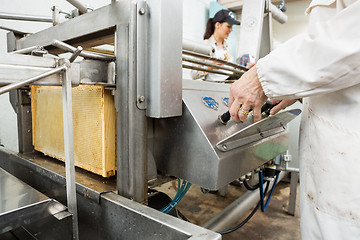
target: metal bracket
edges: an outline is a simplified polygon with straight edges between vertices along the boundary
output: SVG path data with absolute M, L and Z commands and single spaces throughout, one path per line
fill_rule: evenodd
M 219 150 L 224 152 L 229 151 L 242 146 L 264 139 L 273 135 L 278 134 L 284 132 L 285 129 L 281 127 L 279 128 L 273 129 L 265 131 L 259 131 L 259 133 L 251 136 L 246 137 L 232 141 L 225 143 L 221 144 L 217 144 L 216 146 Z
M 32 135 L 32 125 L 31 102 L 29 94 L 27 90 L 20 89 L 14 90 L 9 92 L 10 102 L 17 115 L 18 131 L 18 135 L 19 153 L 28 153 L 33 152 Z
M 136 65 L 137 83 L 137 95 L 136 104 L 138 108 L 142 110 L 146 109 L 147 105 L 146 96 L 146 74 L 147 70 L 146 66 L 147 52 L 147 18 L 148 10 L 147 5 L 145 1 L 138 1 L 136 7 L 137 12 L 136 17 L 136 24 L 137 22 L 136 28 L 137 42 L 136 49 L 137 61 Z
M 64 137 L 64 147 L 65 159 L 66 181 L 67 203 L 69 211 L 72 215 L 73 225 L 73 239 L 79 239 L 78 221 L 77 206 L 76 192 L 75 171 L 74 146 L 73 124 L 72 107 L 72 91 L 71 82 L 68 77 L 68 73 L 66 69 L 66 65 L 70 64 L 69 60 L 65 59 L 63 65 L 65 68 L 63 72 L 62 100 L 63 104 L 63 115 Z
M 288 123 L 301 113 L 301 109 L 294 109 L 292 110 L 284 111 L 272 116 L 265 118 L 258 122 L 254 123 L 243 129 L 220 141 L 215 145 L 219 150 L 224 152 L 255 142 L 267 137 L 277 134 L 281 134 L 285 129 L 286 124 Z

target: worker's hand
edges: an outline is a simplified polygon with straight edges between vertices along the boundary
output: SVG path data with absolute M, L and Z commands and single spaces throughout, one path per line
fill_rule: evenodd
M 232 84 L 230 89 L 229 106 L 229 110 L 231 117 L 234 121 L 241 121 L 245 122 L 250 109 L 252 109 L 255 122 L 261 120 L 261 109 L 262 105 L 266 102 L 267 98 L 263 91 L 263 90 L 258 78 L 256 66 L 254 66 L 240 77 L 241 78 Z
M 278 104 L 272 108 L 270 112 L 270 115 L 274 115 L 275 114 L 281 110 L 284 109 L 289 106 L 295 103 L 298 99 L 285 99 L 281 100 L 270 100 L 273 105 L 276 104 Z

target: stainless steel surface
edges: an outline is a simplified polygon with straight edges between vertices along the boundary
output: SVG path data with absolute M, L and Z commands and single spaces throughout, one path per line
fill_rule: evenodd
M 195 42 L 185 39 L 183 39 L 182 46 L 183 49 L 189 51 L 190 51 L 207 55 L 210 55 L 213 50 L 209 45 L 202 43 Z
M 58 7 L 54 6 L 50 9 L 52 10 L 52 21 L 53 25 L 57 25 L 60 21 L 60 9 Z
M 22 82 L 27 79 L 32 78 L 36 79 L 39 75 L 48 74 L 48 72 L 57 66 L 57 60 L 52 58 L 31 56 L 27 55 L 13 54 L 0 54 L 0 86 L 16 83 Z M 37 81 L 36 84 L 48 84 L 59 85 L 60 79 L 60 74 L 54 74 Z
M 283 12 L 277 7 L 273 4 L 270 3 L 269 10 L 272 14 L 272 18 L 282 24 L 286 23 L 288 19 L 287 15 Z
M 53 68 L 57 66 L 57 60 L 53 58 L 43 57 L 34 56 L 22 55 L 12 54 L 8 53 L 10 54 L 0 54 L 0 65 L 16 65 L 20 66 L 37 67 L 49 68 Z
M 21 226 L 25 225 L 66 210 L 66 207 L 59 203 L 47 197 L 16 178 L 1 168 L 0 169 L 0 234 L 4 233 Z
M 125 221 L 127 226 L 122 228 L 120 239 L 157 239 L 187 239 L 192 240 L 199 239 L 221 239 L 221 235 L 219 234 L 181 220 L 162 213 L 158 211 L 139 204 L 112 193 L 106 193 L 101 196 L 109 202 L 116 204 L 128 209 L 127 218 Z M 136 232 L 132 230 L 136 228 Z
M 245 54 L 252 56 L 258 61 L 260 53 L 260 48 L 262 43 L 261 38 L 263 28 L 263 24 L 265 5 L 265 0 L 244 0 L 243 4 L 241 21 L 240 30 L 240 38 L 238 44 L 238 54 L 237 59 L 238 59 Z
M 46 192 L 49 197 L 54 198 L 63 204 L 66 204 L 66 182 L 65 178 L 66 174 L 65 170 L 65 166 L 63 162 L 45 156 L 37 152 L 24 154 L 19 154 L 4 148 L 0 148 L 0 167 L 9 172 L 24 182 L 41 192 Z M 82 196 L 92 202 L 99 203 L 101 193 L 112 191 L 116 192 L 116 181 L 115 177 L 107 179 L 92 173 L 80 169 L 76 169 L 76 188 L 78 196 Z M 81 206 L 79 202 L 79 207 Z
M 183 64 L 182 67 L 184 68 L 196 70 L 207 72 L 219 74 L 224 75 L 231 76 L 235 75 L 233 74 L 224 72 L 217 70 L 207 69 L 203 67 L 197 66 L 193 66 L 185 64 Z
M 182 58 L 183 61 L 194 63 L 201 65 L 208 66 L 212 67 L 216 69 L 221 69 L 235 73 L 242 75 L 245 72 L 235 69 L 236 68 L 225 67 L 227 66 L 218 65 L 211 63 L 198 60 L 184 56 Z M 206 71 L 206 67 L 204 70 Z
M 243 137 L 238 138 L 234 140 L 231 140 L 226 142 L 224 141 L 228 139 L 221 140 L 218 144 L 217 142 L 216 146 L 219 150 L 224 152 L 226 151 L 230 151 L 232 150 L 240 147 L 246 145 L 259 141 L 265 138 L 267 138 L 276 134 L 279 134 L 284 131 L 284 129 L 280 129 L 276 128 L 278 129 L 272 129 L 264 131 L 260 131 L 256 134 L 248 136 L 247 135 L 243 135 Z M 247 127 L 249 127 L 253 129 L 257 126 L 251 125 Z
M 88 11 L 87 7 L 80 2 L 81 1 L 73 0 L 65 0 L 68 2 L 78 9 L 83 13 L 86 13 Z
M 55 39 L 61 41 L 66 41 L 72 38 L 72 45 L 76 46 L 81 44 L 84 49 L 92 46 L 86 46 L 83 44 L 84 40 L 79 37 L 87 36 L 87 40 L 96 40 L 102 37 L 102 41 L 111 34 L 112 39 L 109 39 L 109 43 L 114 41 L 113 35 L 114 27 L 119 24 L 126 24 L 129 20 L 125 17 L 128 14 L 124 14 L 128 1 L 122 0 L 95 10 L 95 11 L 85 14 L 62 23 L 29 36 L 17 40 L 17 50 L 31 46 L 38 45 L 46 47 L 51 45 Z M 91 35 L 91 34 L 96 33 L 98 34 Z
M 82 84 L 91 83 L 108 83 L 109 74 L 108 72 L 113 62 L 108 63 L 108 62 L 101 61 L 97 60 L 83 60 L 79 62 L 75 62 L 71 67 L 72 69 L 75 65 L 79 65 L 80 71 L 80 81 Z M 111 79 L 115 76 L 111 75 Z
M 59 59 L 47 57 L 41 57 L 16 54 L 0 54 L 0 86 L 20 82 L 30 77 L 36 77 L 53 69 L 57 66 Z M 108 79 L 114 77 L 114 71 L 109 77 L 109 68 L 111 68 L 112 63 L 96 60 L 83 60 L 79 62 L 72 63 L 69 71 L 73 85 L 78 85 L 79 83 L 86 84 L 93 84 L 108 83 Z M 39 80 L 32 84 L 41 85 L 61 85 L 60 80 L 60 74 L 55 74 Z
M 290 172 L 291 176 L 290 181 L 290 195 L 288 208 L 288 212 L 289 214 L 294 216 L 295 215 L 296 203 L 297 188 L 299 177 L 299 173 L 297 172 Z
M 182 55 L 182 16 L 183 1 L 179 0 L 149 0 L 147 3 L 150 14 L 148 14 L 149 20 L 148 33 L 149 31 L 148 50 L 149 50 L 148 57 L 148 82 L 147 86 L 148 90 L 147 97 L 148 98 L 146 114 L 149 117 L 158 118 L 180 116 L 182 113 L 182 102 L 181 104 L 182 94 L 181 90 L 182 84 L 182 63 L 181 59 Z
M 146 147 L 147 136 L 145 111 L 138 109 L 136 103 L 137 99 L 136 88 L 136 44 L 137 40 L 136 35 L 137 24 L 136 19 L 137 15 L 136 8 L 137 1 L 122 0 L 122 1 L 113 2 L 109 5 L 87 13 L 32 35 L 20 39 L 16 41 L 16 48 L 20 49 L 35 45 L 40 45 L 45 47 L 51 53 L 63 53 L 52 46 L 54 39 L 69 43 L 75 47 L 80 45 L 84 48 L 92 47 L 97 45 L 115 42 L 116 62 L 116 80 L 115 105 L 117 112 L 117 139 L 118 193 L 141 202 L 145 201 L 147 196 L 146 161 L 147 152 Z M 73 71 L 74 66 L 70 67 Z
M 67 177 L 66 180 L 67 198 L 67 202 L 69 210 L 72 214 L 73 232 L 73 239 L 79 239 L 78 224 L 77 212 L 76 193 L 75 177 L 74 154 L 73 132 L 72 111 L 72 99 L 71 82 L 68 76 L 67 68 L 70 67 L 70 62 L 67 60 L 61 60 L 61 66 L 54 69 L 48 71 L 37 76 L 23 81 L 10 84 L 4 87 L 0 88 L 0 94 L 4 93 L 11 90 L 17 89 L 21 87 L 29 85 L 36 81 L 56 73 L 62 72 L 63 79 L 63 112 L 64 134 L 64 145 L 66 172 Z
M 261 41 L 259 52 L 259 58 L 261 58 L 269 54 L 272 50 L 273 49 L 272 26 L 273 21 L 272 20 L 272 12 L 267 13 L 269 14 L 264 14 L 264 16 L 262 22 L 263 25 L 261 35 L 257 37 L 260 37 L 260 43 Z
M 288 131 L 284 131 L 259 141 L 242 146 L 229 151 L 222 152 L 215 147 L 217 143 L 252 124 L 251 119 L 243 123 L 237 123 L 230 120 L 226 126 L 218 122 L 218 115 L 226 112 L 228 108 L 223 99 L 228 97 L 230 85 L 198 81 L 184 80 L 183 85 L 183 117 L 164 119 L 156 119 L 154 127 L 153 146 L 152 152 L 157 163 L 158 168 L 162 173 L 182 178 L 207 189 L 216 190 L 237 178 L 262 165 L 276 156 L 286 151 L 288 146 Z M 206 106 L 201 99 L 204 97 L 210 97 L 214 99 L 210 101 L 217 101 L 218 108 L 214 109 Z
M 14 91 L 10 91 L 9 96 L 12 106 L 17 115 L 18 143 L 20 153 L 30 153 L 34 151 L 32 141 L 32 126 L 31 105 L 31 101 L 28 90 L 19 89 Z
M 136 29 L 136 36 L 137 40 L 136 47 L 136 57 L 137 61 L 136 63 L 137 97 L 137 107 L 140 109 L 146 109 L 147 105 L 146 93 L 147 83 L 148 75 L 147 77 L 148 68 L 146 67 L 148 56 L 148 48 L 147 44 L 148 40 L 148 18 L 149 10 L 145 1 L 139 1 L 136 6 L 136 12 L 137 10 L 136 19 L 137 24 Z
M 67 201 L 67 205 L 70 213 L 72 213 L 73 227 L 73 239 L 79 239 L 78 220 L 77 207 L 76 193 L 75 174 L 74 146 L 73 125 L 72 102 L 72 90 L 71 81 L 68 76 L 66 69 L 62 74 L 63 78 L 62 94 L 63 116 L 64 142 L 65 167 L 66 171 L 66 181 Z M 66 64 L 70 65 L 70 63 L 68 62 L 63 65 L 65 66 Z
M 50 70 L 46 72 L 30 78 L 23 81 L 10 84 L 0 88 L 0 95 L 9 91 L 17 89 L 21 87 L 26 86 L 44 78 L 49 76 L 60 72 L 66 69 L 66 67 L 64 66 L 60 66 L 60 67 Z
M 69 60 L 71 63 L 75 61 L 75 59 L 82 53 L 80 52 L 84 49 L 80 46 L 78 46 L 69 59 Z
M 221 235 L 200 227 L 165 214 L 120 196 L 111 191 L 110 185 L 115 189 L 114 184 L 108 184 L 114 179 L 105 179 L 77 168 L 77 181 L 76 185 L 78 201 L 79 219 L 79 228 L 81 239 L 97 240 L 100 239 L 142 239 L 146 240 L 171 239 L 207 239 L 212 240 L 221 239 Z M 33 156 L 31 159 L 22 155 L 17 154 L 4 148 L 0 148 L 0 167 L 5 169 L 27 182 L 33 187 L 45 192 L 51 197 L 58 199 L 64 203 L 66 202 L 64 170 L 63 164 L 57 161 L 52 161 L 48 157 Z M 39 239 L 44 239 L 39 236 Z
M 7 30 L 10 31 L 6 34 L 7 48 L 7 52 L 11 52 L 16 50 L 16 38 L 15 34 L 17 34 L 17 36 L 22 35 L 20 36 L 24 36 L 24 33 L 22 32 L 11 30 Z M 1 25 L 0 28 L 2 28 Z
M 286 129 L 288 123 L 291 121 L 301 113 L 301 110 L 297 109 L 288 110 L 266 118 L 247 127 L 218 142 L 215 146 L 221 151 L 228 151 L 260 140 L 282 132 Z
M 122 4 L 121 13 L 122 20 L 116 24 L 115 48 L 117 65 L 116 68 L 116 85 L 115 98 L 117 138 L 117 186 L 118 194 L 135 200 L 139 202 L 145 202 L 147 198 L 147 125 L 145 111 L 138 108 L 136 104 L 137 100 L 136 74 L 137 70 L 136 47 L 137 46 L 136 29 L 137 7 L 136 2 L 130 1 L 120 1 L 111 5 L 117 5 Z
M 202 226 L 213 231 L 219 232 L 220 231 L 224 231 L 233 227 L 238 223 L 240 219 L 243 219 L 243 216 L 251 210 L 251 208 L 255 206 L 259 201 L 259 190 L 253 191 L 248 191 L 242 195 L 213 218 L 207 222 Z M 287 172 L 281 172 L 279 176 L 278 183 L 283 179 Z M 274 182 L 272 181 L 269 185 L 269 189 L 273 188 L 272 187 Z
M 16 51 L 8 53 L 10 54 L 25 54 L 30 53 L 35 50 L 38 49 L 40 49 L 40 46 L 35 46 L 31 47 L 23 49 Z
M 4 12 L 0 13 L 0 19 L 15 20 L 26 21 L 30 21 L 47 22 L 52 22 L 52 18 L 51 17 L 43 16 L 38 16 L 22 14 L 8 13 L 2 13 Z
M 96 60 L 111 61 L 115 60 L 115 56 L 108 55 L 96 53 L 94 53 L 86 51 L 82 51 L 78 54 L 81 56 L 85 58 L 93 59 Z M 61 49 L 69 52 L 74 53 L 78 51 L 78 49 L 70 45 L 55 39 L 52 45 L 57 47 Z
M 248 68 L 245 67 L 238 64 L 233 63 L 231 62 L 216 58 L 212 57 L 206 55 L 193 52 L 185 50 L 183 50 L 183 55 L 188 55 L 203 59 L 216 62 L 233 67 L 247 72 Z

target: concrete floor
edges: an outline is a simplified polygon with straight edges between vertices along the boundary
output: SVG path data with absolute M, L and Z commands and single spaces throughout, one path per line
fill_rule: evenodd
M 248 223 L 246 223 L 243 227 L 232 233 L 223 235 L 223 240 L 254 239 L 279 240 L 295 240 L 300 239 L 300 233 L 299 204 L 298 193 L 297 198 L 295 216 L 288 215 L 288 205 L 290 189 L 290 184 L 285 180 L 277 185 L 270 202 L 265 212 L 258 210 Z M 197 225 L 201 226 L 242 195 L 247 190 L 242 186 L 237 186 L 229 185 L 225 198 L 218 193 L 214 193 L 203 194 L 198 186 L 193 185 L 178 205 L 177 209 L 193 223 Z M 172 198 L 175 196 L 177 188 L 177 181 L 175 180 L 161 186 L 155 189 L 166 193 Z M 240 223 L 250 212 L 238 219 Z

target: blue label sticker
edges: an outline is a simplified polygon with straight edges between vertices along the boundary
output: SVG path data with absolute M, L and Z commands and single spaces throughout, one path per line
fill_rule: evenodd
M 229 102 L 228 104 L 229 98 L 228 97 L 224 97 L 223 100 L 224 105 L 227 107 L 229 106 Z
M 214 98 L 210 97 L 203 97 L 202 100 L 205 105 L 206 106 L 214 110 L 217 110 L 219 105 L 219 104 Z

